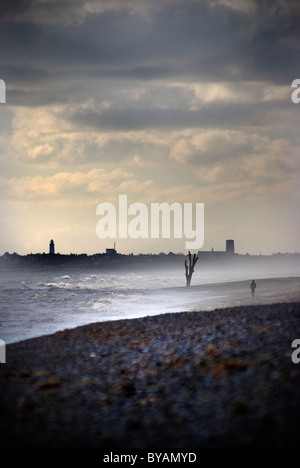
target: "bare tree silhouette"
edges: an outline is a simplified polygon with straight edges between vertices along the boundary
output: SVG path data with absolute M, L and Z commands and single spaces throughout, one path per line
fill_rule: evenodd
M 189 250 L 188 254 L 189 256 L 189 266 L 186 259 L 185 262 L 185 270 L 186 282 L 186 286 L 189 287 L 191 283 L 192 273 L 193 275 L 194 269 L 194 268 L 198 259 L 198 258 L 194 252 L 193 259 L 191 254 Z

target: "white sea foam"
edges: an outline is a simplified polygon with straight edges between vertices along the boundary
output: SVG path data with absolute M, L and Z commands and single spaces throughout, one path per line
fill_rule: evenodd
M 251 279 L 251 272 L 224 271 L 214 270 L 194 273 L 192 285 L 200 285 L 201 290 L 194 288 L 185 288 L 184 270 L 143 271 L 132 273 L 106 273 L 87 270 L 45 270 L 0 270 L 0 338 L 9 343 L 26 339 L 93 322 L 132 318 L 164 313 L 194 310 L 211 310 L 215 307 L 226 306 L 235 293 L 233 287 L 227 288 L 212 289 L 211 285 Z M 248 286 L 246 285 L 236 298 L 237 303 L 249 300 Z M 259 273 L 261 278 L 275 275 L 269 271 Z M 283 276 L 299 274 L 298 272 L 285 272 Z M 272 288 L 269 292 L 266 285 L 266 294 L 272 295 Z M 278 270 L 277 277 L 283 274 Z

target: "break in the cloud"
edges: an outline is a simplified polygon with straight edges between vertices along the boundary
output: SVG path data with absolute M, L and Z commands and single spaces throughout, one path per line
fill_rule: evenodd
M 236 237 L 236 245 L 245 251 L 270 253 L 281 250 L 300 250 L 298 237 L 299 224 L 294 214 L 299 198 L 299 108 L 291 102 L 291 82 L 297 77 L 300 36 L 298 25 L 300 6 L 297 0 L 260 1 L 256 0 L 66 0 L 62 1 L 48 0 L 4 0 L 0 22 L 0 73 L 7 86 L 7 104 L 1 106 L 0 140 L 2 241 L 0 250 L 43 250 L 47 238 L 56 237 L 66 251 L 86 251 L 86 236 L 90 251 L 102 251 L 106 245 L 95 236 L 96 208 L 98 202 L 117 199 L 119 193 L 128 193 L 132 201 L 205 202 L 205 247 L 223 248 L 226 236 Z M 70 234 L 72 225 L 72 249 L 63 237 Z M 123 251 L 132 251 L 135 247 L 129 243 L 122 246 Z M 167 250 L 182 250 L 179 245 L 170 243 Z M 147 252 L 149 245 L 140 243 L 137 248 Z M 26 233 L 26 242 L 20 232 Z

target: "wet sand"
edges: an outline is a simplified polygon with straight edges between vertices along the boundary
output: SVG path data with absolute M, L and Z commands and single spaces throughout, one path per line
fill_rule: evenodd
M 255 279 L 257 286 L 254 297 L 252 297 L 250 287 L 250 280 L 207 284 L 199 285 L 194 285 L 190 288 L 182 287 L 165 289 L 166 295 L 175 293 L 178 301 L 182 306 L 181 310 L 185 310 L 184 307 L 185 301 L 189 300 L 189 305 L 192 303 L 194 311 L 210 311 L 216 308 L 224 308 L 242 305 L 257 305 L 270 304 L 284 302 L 296 302 L 300 300 L 300 277 L 279 277 L 277 278 L 269 278 Z
M 298 447 L 300 434 L 299 417 L 300 364 L 292 362 L 292 341 L 300 337 L 300 299 L 299 278 L 267 281 L 260 285 L 260 297 L 251 298 L 250 292 L 244 297 L 244 288 L 231 283 L 230 305 L 225 308 L 168 314 L 135 319 L 96 323 L 8 345 L 6 363 L 0 365 L 0 446 L 6 448 L 20 447 L 37 448 L 158 448 L 283 447 Z M 228 284 L 212 288 L 224 296 L 230 288 Z M 199 290 L 211 287 L 195 286 Z

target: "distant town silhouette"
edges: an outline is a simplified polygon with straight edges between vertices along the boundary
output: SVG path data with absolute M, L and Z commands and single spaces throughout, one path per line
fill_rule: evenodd
M 144 266 L 172 265 L 177 262 L 182 264 L 187 257 L 188 253 L 175 253 L 171 252 L 167 253 L 162 252 L 158 254 L 147 254 L 143 253 L 135 254 L 124 254 L 117 252 L 115 244 L 113 248 L 108 248 L 102 253 L 97 253 L 89 255 L 85 253 L 77 254 L 61 254 L 55 252 L 55 244 L 53 239 L 50 240 L 48 253 L 33 253 L 25 255 L 20 255 L 16 253 L 11 254 L 7 252 L 0 257 L 0 267 L 19 267 L 26 268 L 49 267 L 90 267 L 103 268 L 114 267 L 123 268 L 137 265 Z M 239 254 L 235 252 L 234 240 L 230 239 L 226 241 L 226 249 L 223 251 L 217 251 L 213 248 L 208 251 L 204 251 L 200 250 L 196 253 L 199 258 L 197 266 L 201 265 L 218 265 L 222 264 L 235 266 L 261 262 L 265 262 L 284 261 L 292 260 L 298 264 L 300 257 L 300 253 L 275 253 L 271 255 L 261 255 Z

